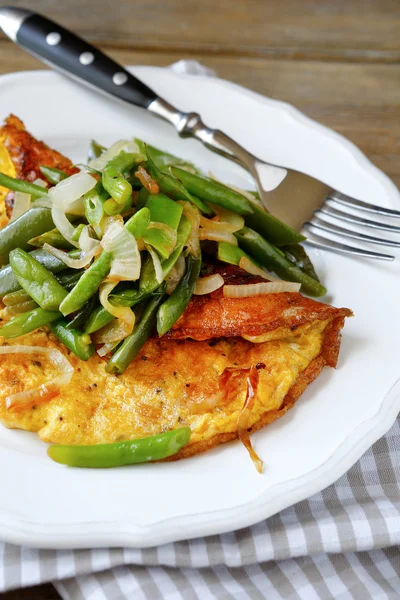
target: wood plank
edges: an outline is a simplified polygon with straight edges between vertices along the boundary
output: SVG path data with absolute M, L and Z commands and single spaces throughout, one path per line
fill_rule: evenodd
M 200 53 L 262 56 L 267 55 L 297 58 L 384 61 L 400 62 L 400 5 L 398 0 L 333 0 L 283 0 L 279 2 L 262 0 L 204 0 L 200 3 L 196 0 L 149 0 L 145 2 L 133 2 L 129 0 L 119 0 L 117 9 L 113 10 L 108 0 L 70 0 L 66 3 L 52 0 L 36 0 L 34 8 L 93 41 L 118 47 L 172 51 L 180 50 L 186 53 Z M 26 0 L 15 0 L 14 5 L 26 7 Z
M 343 134 L 360 147 L 375 164 L 400 184 L 400 65 L 384 64 L 322 62 L 263 59 L 250 57 L 209 56 L 198 53 L 192 56 L 216 70 L 219 75 L 265 95 L 292 103 L 308 115 Z M 149 64 L 165 66 L 184 57 L 181 53 L 147 53 L 112 48 L 110 54 L 123 64 Z M 42 64 L 8 42 L 0 42 L 0 54 L 4 59 L 0 66 L 0 73 L 27 69 L 42 68 Z
M 14 590 L 3 594 L 1 594 L 1 599 L 4 600 L 60 600 L 61 596 L 57 592 L 54 587 L 50 584 L 45 584 L 43 585 L 37 586 L 21 589 Z

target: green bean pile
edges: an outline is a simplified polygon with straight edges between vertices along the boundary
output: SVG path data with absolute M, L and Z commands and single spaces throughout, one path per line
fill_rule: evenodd
M 122 149 L 98 168 L 98 162 L 108 150 L 94 141 L 90 146 L 89 165 L 80 165 L 81 170 L 97 180 L 92 189 L 80 197 L 80 210 L 66 214 L 73 235 L 68 239 L 55 227 L 52 210 L 43 199 L 51 197 L 51 186 L 63 185 L 68 177 L 66 173 L 43 165 L 40 170 L 50 188 L 12 178 L 0 173 L 0 184 L 10 190 L 30 194 L 31 208 L 0 231 L 0 292 L 8 319 L 0 328 L 0 335 L 6 338 L 16 338 L 45 326 L 72 352 L 82 360 L 88 360 L 95 351 L 96 336 L 119 319 L 106 308 L 116 307 L 125 315 L 134 308 L 134 326 L 110 351 L 105 371 L 116 374 L 122 374 L 156 328 L 159 336 L 164 335 L 182 315 L 190 300 L 201 272 L 202 255 L 210 253 L 223 262 L 238 265 L 242 257 L 248 257 L 255 265 L 275 273 L 284 280 L 300 283 L 302 291 L 312 296 L 322 296 L 327 292 L 319 282 L 309 258 L 300 243 L 304 237 L 263 209 L 256 194 L 242 193 L 202 175 L 192 164 L 135 139 L 137 151 Z M 121 227 L 136 240 L 140 255 L 140 272 L 134 280 L 114 281 L 107 306 L 102 299 L 102 290 L 106 282 L 112 281 L 113 265 L 116 258 L 113 250 L 102 248 L 87 268 L 71 268 L 65 264 L 63 257 L 76 260 L 83 256 L 80 240 L 85 230 L 90 231 L 90 241 L 101 245 L 104 233 L 104 223 L 120 218 Z M 231 222 L 235 215 L 241 215 L 242 227 L 229 236 L 231 241 L 199 241 L 199 222 L 216 217 L 222 222 Z M 167 294 L 167 280 L 181 264 L 181 273 L 172 292 Z M 55 255 L 45 250 L 51 246 L 59 251 Z

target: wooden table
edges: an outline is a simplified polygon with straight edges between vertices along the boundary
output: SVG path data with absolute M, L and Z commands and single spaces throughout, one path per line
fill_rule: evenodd
M 263 94 L 292 103 L 306 114 L 345 135 L 362 149 L 373 162 L 400 185 L 400 8 L 398 0 L 254 0 L 204 0 L 200 3 L 193 0 L 149 0 L 145 2 L 122 0 L 114 4 L 104 0 L 70 0 L 66 2 L 36 0 L 33 7 L 95 43 L 123 64 L 167 65 L 182 58 L 196 59 L 216 70 L 219 76 L 236 82 Z M 0 37 L 0 73 L 42 68 L 43 65 Z M 4 600 L 53 600 L 59 597 L 50 585 L 4 594 Z M 15 0 L 14 5 L 29 6 L 26 0 Z M 0 6 L 10 2 L 0 0 Z

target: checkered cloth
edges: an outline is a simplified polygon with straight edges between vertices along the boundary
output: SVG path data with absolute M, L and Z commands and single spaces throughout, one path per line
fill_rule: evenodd
M 222 535 L 169 544 L 149 549 L 104 549 L 67 551 L 35 550 L 0 543 L 0 592 L 52 581 L 64 600 L 190 600 L 194 599 L 243 600 L 329 600 L 396 600 L 400 597 L 400 418 L 388 433 L 371 448 L 348 473 L 327 489 L 265 521 L 248 528 Z M 174 69 L 183 72 L 204 72 L 201 66 L 191 61 L 180 61 Z
M 398 600 L 400 595 L 400 417 L 387 435 L 374 444 L 347 474 L 325 490 L 265 521 L 248 528 L 222 535 L 169 544 L 149 549 L 105 549 L 69 551 L 35 550 L 4 544 L 0 546 L 0 591 L 52 581 L 64 600 L 129 600 L 133 599 L 170 600 L 210 599 L 227 600 L 261 599 L 276 600 L 368 600 Z

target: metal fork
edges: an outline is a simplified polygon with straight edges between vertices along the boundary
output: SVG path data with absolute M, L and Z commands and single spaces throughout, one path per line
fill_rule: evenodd
M 180 111 L 160 97 L 146 85 L 114 61 L 76 35 L 33 11 L 11 7 L 0 8 L 0 26 L 4 33 L 24 49 L 59 71 L 116 98 L 146 109 L 171 123 L 182 137 L 195 137 L 210 149 L 238 163 L 254 176 L 263 205 L 273 214 L 305 235 L 308 243 L 316 247 L 332 251 L 378 259 L 393 260 L 394 256 L 332 239 L 329 235 L 350 238 L 363 242 L 400 248 L 400 241 L 390 240 L 368 234 L 353 228 L 357 225 L 400 234 L 400 227 L 384 221 L 386 217 L 400 218 L 400 211 L 366 203 L 346 195 L 303 173 L 269 164 L 257 158 L 220 130 L 208 128 L 197 113 Z M 363 217 L 363 212 L 385 217 L 379 220 Z M 346 227 L 334 221 L 352 224 Z

